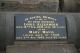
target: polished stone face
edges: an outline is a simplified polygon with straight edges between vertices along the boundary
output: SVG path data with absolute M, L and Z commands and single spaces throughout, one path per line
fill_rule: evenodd
M 40 15 L 36 14 L 25 14 L 27 15 L 23 14 L 18 14 L 14 16 L 16 17 L 15 18 L 16 24 L 15 22 L 16 26 L 16 39 L 19 40 L 50 40 L 63 39 L 67 39 L 66 28 L 65 16 L 58 15 L 60 16 L 52 15 L 47 15 L 43 14 L 45 15 L 38 14 Z

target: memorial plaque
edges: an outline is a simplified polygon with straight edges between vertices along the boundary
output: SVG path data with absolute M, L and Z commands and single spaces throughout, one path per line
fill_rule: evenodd
M 16 38 L 16 40 L 62 40 L 67 39 L 66 26 L 66 18 L 65 20 L 66 17 L 62 15 L 56 15 L 48 14 L 50 15 L 46 14 L 16 14 L 15 17 L 15 28 L 16 34 L 15 32 Z

